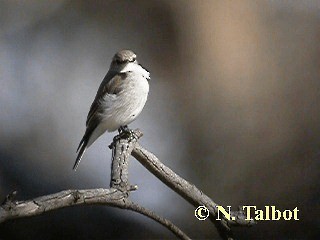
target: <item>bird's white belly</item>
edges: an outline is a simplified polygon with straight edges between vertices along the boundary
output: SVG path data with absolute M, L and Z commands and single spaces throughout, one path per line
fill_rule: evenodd
M 128 87 L 121 91 L 117 96 L 112 98 L 112 103 L 109 102 L 108 106 L 106 106 L 103 116 L 102 124 L 105 129 L 110 132 L 117 130 L 120 126 L 124 126 L 134 121 L 141 112 L 147 100 L 149 90 L 149 86 L 148 82 L 144 77 L 140 75 L 141 76 L 131 76 L 130 79 L 127 79 L 128 83 Z

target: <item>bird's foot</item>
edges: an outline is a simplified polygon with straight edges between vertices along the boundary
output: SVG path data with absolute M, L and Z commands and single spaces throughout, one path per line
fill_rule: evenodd
M 129 132 L 133 130 L 129 129 L 127 125 L 124 126 L 120 126 L 118 130 L 119 134 L 123 133 L 124 132 Z
M 130 142 L 135 139 L 138 139 L 138 135 L 137 137 L 135 133 L 133 130 L 129 129 L 127 125 L 123 126 L 122 126 L 117 130 L 119 131 L 119 135 L 116 136 L 114 140 L 118 140 L 122 138 L 123 139 L 128 139 L 129 141 Z
M 118 128 L 119 134 L 117 135 L 113 138 L 113 142 L 109 145 L 109 148 L 112 149 L 116 143 L 122 139 L 124 139 L 128 140 L 129 143 L 133 141 L 133 140 L 137 140 L 143 135 L 141 131 L 138 129 L 134 130 L 136 131 L 130 129 L 126 126 Z

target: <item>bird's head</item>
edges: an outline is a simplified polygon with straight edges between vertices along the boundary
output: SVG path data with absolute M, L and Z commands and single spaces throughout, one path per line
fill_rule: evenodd
M 136 59 L 136 55 L 133 51 L 129 50 L 120 50 L 122 51 L 117 52 L 114 56 L 112 60 L 111 67 L 113 69 L 120 69 L 124 68 L 127 64 L 133 63 L 134 64 L 138 64 L 137 60 Z

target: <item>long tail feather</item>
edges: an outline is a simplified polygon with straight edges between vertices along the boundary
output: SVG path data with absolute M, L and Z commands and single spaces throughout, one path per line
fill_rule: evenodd
M 85 133 L 79 144 L 78 148 L 77 149 L 77 153 L 79 150 L 79 152 L 74 165 L 72 170 L 76 170 L 80 162 L 82 157 L 86 150 L 92 143 L 97 137 L 97 136 L 92 139 L 92 135 L 94 132 L 98 124 L 98 123 L 94 124 L 89 124 L 86 129 Z M 101 135 L 100 133 L 99 137 Z
M 87 148 L 87 141 L 86 141 L 82 139 L 78 147 L 77 151 L 77 153 L 80 147 L 80 150 L 76 159 L 75 163 L 73 167 L 73 170 L 76 170 L 81 160 L 81 159 Z
M 78 152 L 81 146 L 83 145 L 84 141 L 84 137 L 83 137 L 80 142 L 79 144 L 76 152 Z

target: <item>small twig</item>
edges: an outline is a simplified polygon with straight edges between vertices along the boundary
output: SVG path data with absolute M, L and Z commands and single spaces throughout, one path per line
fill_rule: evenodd
M 137 212 L 150 218 L 156 221 L 162 225 L 167 228 L 172 232 L 178 237 L 181 239 L 185 240 L 189 240 L 190 238 L 182 231 L 170 221 L 164 218 L 159 216 L 155 213 L 135 203 L 134 203 L 127 199 L 125 209 L 131 210 Z M 120 206 L 120 208 L 124 208 L 122 207 Z

